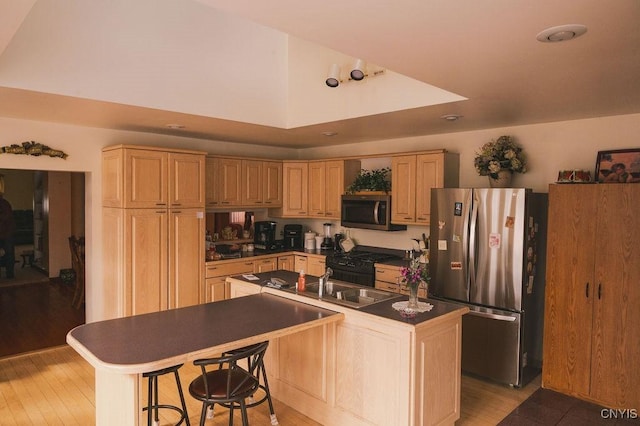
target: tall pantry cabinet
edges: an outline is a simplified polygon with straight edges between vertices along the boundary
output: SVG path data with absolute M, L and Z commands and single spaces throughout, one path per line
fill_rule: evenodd
M 205 189 L 205 152 L 124 145 L 103 148 L 103 257 L 107 317 L 119 317 L 133 315 L 198 304 L 204 301 L 204 278 Z
M 592 401 L 611 408 L 630 409 L 640 407 L 640 269 L 640 184 L 594 184 L 590 185 L 551 185 L 549 191 L 549 218 L 548 227 L 543 358 L 543 387 Z

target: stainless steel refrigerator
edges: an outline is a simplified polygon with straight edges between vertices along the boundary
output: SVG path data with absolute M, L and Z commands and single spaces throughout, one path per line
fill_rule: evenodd
M 546 243 L 547 195 L 520 188 L 490 189 L 445 188 L 432 190 L 431 198 L 430 265 L 431 280 L 429 291 L 431 297 L 466 305 L 471 309 L 463 318 L 462 368 L 464 372 L 518 387 L 524 385 L 540 372 L 542 357 L 542 337 L 544 310 L 545 251 Z

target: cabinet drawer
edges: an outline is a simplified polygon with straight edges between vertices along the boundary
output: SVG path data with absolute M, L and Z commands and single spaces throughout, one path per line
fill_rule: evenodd
M 221 276 L 225 277 L 230 276 L 247 273 L 253 273 L 253 261 L 242 261 L 242 262 L 222 264 L 218 265 L 211 265 L 209 263 L 206 267 L 206 278 Z
M 375 277 L 376 281 L 385 281 L 391 283 L 396 284 L 401 281 L 400 267 L 384 267 L 376 266 L 375 271 Z

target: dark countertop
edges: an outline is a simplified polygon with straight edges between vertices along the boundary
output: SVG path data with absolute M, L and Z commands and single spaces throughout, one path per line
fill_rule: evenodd
M 264 340 L 283 334 L 294 332 L 301 328 L 341 319 L 343 314 L 268 294 L 262 293 L 250 296 L 165 311 L 85 324 L 75 328 L 68 333 L 67 342 L 96 368 L 109 368 L 130 373 L 150 371 L 188 360 L 188 355 L 212 348 L 226 345 L 228 349 L 255 342 L 255 337 Z M 162 365 L 163 361 L 172 361 L 167 365 Z
M 432 310 L 424 313 L 418 313 L 414 318 L 406 318 L 401 316 L 392 306 L 394 302 L 408 300 L 407 296 L 397 294 L 397 297 L 370 305 L 359 308 L 353 308 L 343 305 L 335 305 L 384 318 L 416 325 L 436 318 L 443 315 L 451 313 L 460 309 L 467 309 L 460 305 L 432 299 L 420 299 L 420 301 L 427 302 L 434 306 Z M 233 276 L 232 278 L 257 285 L 264 285 L 270 278 L 275 277 L 282 279 L 293 286 L 298 278 L 298 273 L 282 270 L 252 274 L 260 279 L 256 281 L 248 280 L 241 275 Z M 307 283 L 317 281 L 318 277 L 306 274 L 306 279 Z M 287 294 L 292 294 L 288 291 L 272 289 Z M 371 288 L 364 286 L 358 286 L 364 288 Z M 341 282 L 337 280 L 330 280 L 336 282 Z M 310 300 L 318 300 L 311 297 Z M 357 286 L 351 283 L 346 284 Z
M 237 256 L 233 257 L 227 257 L 217 260 L 207 260 L 206 263 L 210 264 L 225 261 L 241 259 L 253 258 L 261 256 L 268 256 L 284 254 L 302 254 L 321 255 L 325 256 L 332 252 L 332 251 L 297 249 L 283 248 L 281 249 L 264 250 L 244 251 L 240 251 Z

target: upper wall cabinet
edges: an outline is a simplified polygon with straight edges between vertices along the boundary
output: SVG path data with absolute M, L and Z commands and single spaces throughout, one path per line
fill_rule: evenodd
M 332 160 L 330 161 L 310 161 L 308 165 L 309 172 L 308 211 L 308 217 L 316 217 L 334 219 L 339 219 L 341 215 L 341 197 L 345 192 L 346 188 L 354 181 L 360 170 L 360 160 Z
M 283 200 L 281 208 L 270 210 L 270 215 L 278 217 L 307 217 L 308 211 L 308 180 L 309 173 L 308 162 L 304 161 L 285 161 L 283 164 L 283 170 L 282 174 L 283 178 Z
M 205 170 L 205 158 L 203 154 L 190 151 L 172 150 L 168 151 L 159 148 L 120 145 L 103 149 L 103 206 L 125 208 L 190 207 L 203 207 L 205 200 L 204 184 Z
M 209 156 L 207 160 L 206 181 L 206 207 L 212 209 L 223 209 L 243 207 L 251 208 L 262 207 L 274 207 L 282 205 L 282 161 L 217 157 Z
M 274 207 L 282 204 L 282 162 L 278 161 L 248 160 L 242 160 L 242 205 L 246 206 L 267 207 Z
M 396 156 L 392 157 L 392 223 L 429 225 L 430 221 L 430 193 L 432 188 L 457 187 L 459 180 L 459 154 L 440 152 L 434 153 L 424 153 Z

